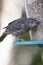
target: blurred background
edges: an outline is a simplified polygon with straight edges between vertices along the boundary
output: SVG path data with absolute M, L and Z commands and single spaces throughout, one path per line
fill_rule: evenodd
M 15 39 L 12 35 L 8 35 L 3 41 L 3 42 L 0 43 L 0 65 L 43 65 L 43 55 L 42 50 L 43 52 L 43 47 L 41 48 L 37 46 L 39 45 L 19 45 L 17 46 L 13 45 L 13 43 Z M 26 17 L 25 4 L 25 0 L 0 0 L 0 37 L 2 34 L 5 30 L 6 29 L 2 29 L 8 25 L 8 23 L 9 23 L 14 20 L 19 18 Z M 27 33 L 21 36 L 21 37 L 27 41 L 28 40 L 30 40 L 30 37 Z M 35 0 L 29 0 L 29 4 L 34 1 Z

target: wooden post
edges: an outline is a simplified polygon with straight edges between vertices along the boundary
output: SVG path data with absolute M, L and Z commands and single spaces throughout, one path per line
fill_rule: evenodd
M 39 21 L 43 21 L 43 0 L 25 0 L 25 2 L 26 14 L 28 18 L 32 18 L 30 17 L 37 19 Z M 43 24 L 40 25 L 34 29 L 30 31 L 30 36 L 31 40 L 43 40 Z

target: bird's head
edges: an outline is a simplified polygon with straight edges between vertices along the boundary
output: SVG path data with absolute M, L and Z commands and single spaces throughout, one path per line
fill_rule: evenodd
M 36 19 L 31 18 L 28 20 L 28 19 L 26 20 L 30 22 L 29 23 L 29 25 L 27 21 L 27 27 L 29 27 L 30 30 L 33 28 L 37 27 L 40 23 L 41 22 L 36 20 Z

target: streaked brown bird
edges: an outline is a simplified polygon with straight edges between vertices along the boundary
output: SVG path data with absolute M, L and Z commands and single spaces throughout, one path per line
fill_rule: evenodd
M 4 39 L 7 35 L 12 34 L 12 35 L 17 37 L 21 35 L 22 34 L 26 33 L 27 31 L 27 33 L 32 29 L 38 26 L 41 22 L 36 20 L 37 19 L 31 18 L 22 18 L 15 20 L 10 23 L 9 23 L 7 27 L 5 27 L 6 29 L 3 33 L 1 37 L 0 38 L 0 42 L 4 40 Z

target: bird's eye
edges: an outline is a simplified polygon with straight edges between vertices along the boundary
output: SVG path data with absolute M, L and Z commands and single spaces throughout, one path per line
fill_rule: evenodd
M 33 23 L 33 21 L 30 22 Z

